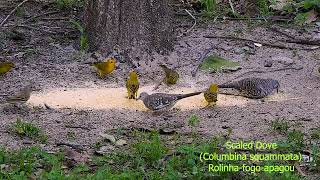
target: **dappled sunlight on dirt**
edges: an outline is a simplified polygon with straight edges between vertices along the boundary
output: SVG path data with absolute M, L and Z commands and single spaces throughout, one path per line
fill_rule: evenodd
M 125 109 L 143 111 L 147 110 L 143 105 L 142 101 L 138 101 L 132 100 L 127 99 L 127 93 L 125 88 L 77 88 L 73 89 L 49 89 L 44 91 L 40 93 L 33 93 L 28 103 L 34 106 L 42 106 L 45 104 L 52 108 L 65 108 L 88 109 Z M 248 104 L 255 103 L 259 103 L 255 100 L 249 99 L 239 96 L 235 96 L 219 95 L 218 100 L 217 107 L 232 106 L 237 106 L 244 107 Z M 202 94 L 199 95 L 180 100 L 174 107 L 183 110 L 198 109 L 203 107 L 207 105 Z M 195 89 L 189 88 L 181 88 L 178 90 L 174 90 L 170 93 L 189 93 L 199 91 Z M 284 95 L 277 94 L 273 96 L 266 99 L 266 101 L 276 101 L 285 99 Z M 139 93 L 143 91 L 150 93 L 154 93 L 152 90 L 153 86 L 148 86 L 144 87 L 141 87 Z

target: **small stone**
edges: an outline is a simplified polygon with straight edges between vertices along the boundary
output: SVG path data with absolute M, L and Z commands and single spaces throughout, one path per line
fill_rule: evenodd
M 127 142 L 124 140 L 123 139 L 119 139 L 118 142 L 117 140 L 115 144 L 118 146 L 122 146 L 127 145 Z
M 98 134 L 105 139 L 109 140 L 110 142 L 115 143 L 116 141 L 115 137 L 112 135 L 101 133 Z
M 98 154 L 103 155 L 114 150 L 114 147 L 110 145 L 108 146 L 104 146 L 100 147 L 100 149 L 95 152 Z
M 273 63 L 272 61 L 268 60 L 267 59 L 264 63 L 264 67 L 272 67 Z
M 281 64 L 288 65 L 290 65 L 294 63 L 294 62 L 291 58 L 280 56 L 275 56 L 277 57 L 272 57 L 272 60 L 277 62 Z
M 228 129 L 230 127 L 226 126 L 222 126 L 222 129 Z

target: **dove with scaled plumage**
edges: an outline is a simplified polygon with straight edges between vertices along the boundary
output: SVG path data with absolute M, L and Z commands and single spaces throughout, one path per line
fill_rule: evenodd
M 217 86 L 220 88 L 233 88 L 238 90 L 242 96 L 255 99 L 258 99 L 266 97 L 272 94 L 275 89 L 278 91 L 280 84 L 277 80 L 272 79 L 254 78 L 246 78 L 235 82 L 227 83 Z
M 186 94 L 173 94 L 159 93 L 149 94 L 145 92 L 142 92 L 139 97 L 138 100 L 142 100 L 145 106 L 149 109 L 153 111 L 163 110 L 167 110 L 172 108 L 176 103 L 178 101 L 185 98 L 197 95 L 203 93 L 201 92 L 197 92 Z

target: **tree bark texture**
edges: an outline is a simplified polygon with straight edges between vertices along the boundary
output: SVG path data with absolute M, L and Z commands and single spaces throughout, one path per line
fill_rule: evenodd
M 161 52 L 167 52 L 173 50 L 173 38 L 174 38 L 172 22 L 172 12 L 168 5 L 168 0 L 88 0 L 85 11 L 84 20 L 89 39 L 90 50 L 98 50 L 104 53 L 107 52 L 111 52 L 113 47 L 117 45 L 122 49 L 135 54 L 145 52 L 150 53 L 154 51 Z

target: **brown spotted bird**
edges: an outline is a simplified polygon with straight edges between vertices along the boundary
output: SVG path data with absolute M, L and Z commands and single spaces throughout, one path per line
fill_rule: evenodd
M 177 80 L 178 82 L 179 76 L 179 75 L 175 70 L 171 69 L 170 69 L 164 65 L 159 65 L 163 70 L 165 73 L 165 77 L 163 81 L 168 85 L 171 85 L 176 84 Z
M 90 65 L 96 69 L 98 74 L 100 78 L 104 78 L 105 77 L 113 72 L 116 66 L 116 60 L 113 58 L 109 58 L 111 59 L 107 59 L 105 62 L 101 62 L 93 63 L 94 64 Z
M 18 92 L 13 96 L 7 97 L 6 101 L 9 103 L 14 104 L 21 104 L 26 103 L 29 99 L 31 95 L 31 93 L 33 89 L 31 84 L 30 84 L 26 86 Z
M 246 78 L 235 82 L 227 83 L 217 86 L 220 88 L 233 88 L 238 90 L 242 96 L 255 99 L 258 99 L 266 97 L 272 94 L 275 89 L 278 91 L 280 85 L 278 81 L 273 79 L 253 78 Z
M 136 99 L 137 97 L 137 95 L 139 87 L 138 74 L 137 75 L 136 71 L 131 71 L 129 75 L 129 77 L 126 82 L 126 86 L 128 94 L 128 98 L 131 99 Z
M 3 75 L 10 71 L 13 67 L 15 67 L 14 63 L 10 62 L 3 62 L 1 63 L 0 64 L 0 75 Z
M 153 111 L 166 110 L 168 110 L 172 108 L 176 103 L 178 101 L 185 98 L 197 95 L 203 93 L 201 92 L 197 92 L 186 94 L 171 94 L 159 93 L 149 94 L 145 92 L 142 92 L 139 97 L 138 100 L 142 100 L 145 106 L 149 109 Z
M 211 84 L 209 88 L 204 92 L 204 97 L 205 99 L 208 103 L 208 105 L 206 106 L 215 105 L 218 100 L 217 98 L 218 90 L 218 84 Z

